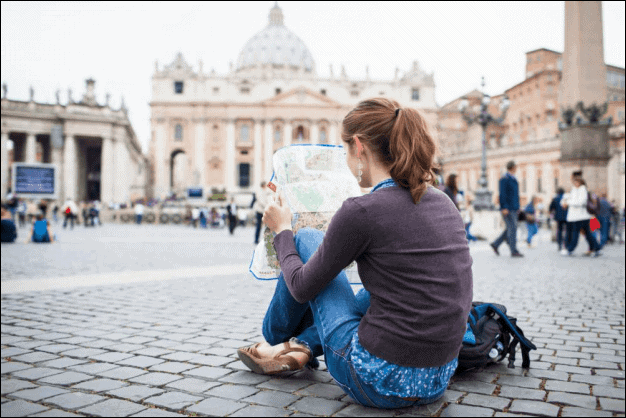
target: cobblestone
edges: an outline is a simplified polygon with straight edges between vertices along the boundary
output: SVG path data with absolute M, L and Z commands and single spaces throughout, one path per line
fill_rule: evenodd
M 320 369 L 267 377 L 251 373 L 236 357 L 235 348 L 260 340 L 263 315 L 274 290 L 272 283 L 255 281 L 247 276 L 223 275 L 183 277 L 152 282 L 89 286 L 90 273 L 134 271 L 138 277 L 149 277 L 157 269 L 201 267 L 170 258 L 167 265 L 143 248 L 131 250 L 144 256 L 137 267 L 129 255 L 96 261 L 97 267 L 87 266 L 83 271 L 52 259 L 43 277 L 59 277 L 80 274 L 85 287 L 2 294 L 2 415 L 21 406 L 32 415 L 57 416 L 79 414 L 99 415 L 108 409 L 135 416 L 229 415 L 234 416 L 368 416 L 465 415 L 514 416 L 518 414 L 557 416 L 600 416 L 624 413 L 624 247 L 607 247 L 601 259 L 561 258 L 549 244 L 540 240 L 538 249 L 529 249 L 522 268 L 515 267 L 506 257 L 496 258 L 485 243 L 472 243 L 475 299 L 503 303 L 539 350 L 532 352 L 531 369 L 523 372 L 519 353 L 515 369 L 507 369 L 505 362 L 477 371 L 457 374 L 442 399 L 428 406 L 386 411 L 358 406 L 334 384 L 323 362 Z M 247 266 L 253 248 L 241 237 L 200 235 L 190 232 L 191 253 L 200 254 L 203 265 L 235 262 Z M 3 246 L 2 271 L 3 291 L 7 280 L 35 280 L 39 270 L 31 268 L 26 254 L 25 270 L 10 272 L 16 266 L 4 256 L 21 257 L 15 246 Z M 107 254 L 100 242 L 84 238 L 81 246 L 70 246 L 72 236 L 42 250 L 71 252 L 89 248 Z M 170 249 L 168 239 L 144 228 L 131 238 L 140 242 L 148 237 Z M 605 277 L 601 282 L 585 280 L 591 273 Z M 123 238 L 116 226 L 110 226 L 114 240 Z M 224 254 L 223 247 L 233 251 L 219 258 L 214 254 Z M 97 233 L 107 232 L 108 224 Z

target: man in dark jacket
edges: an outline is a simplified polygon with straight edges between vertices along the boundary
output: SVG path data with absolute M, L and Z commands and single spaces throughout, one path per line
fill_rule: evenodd
M 499 190 L 500 210 L 506 225 L 506 229 L 494 242 L 490 244 L 496 255 L 499 255 L 499 246 L 506 240 L 510 248 L 512 257 L 524 257 L 517 249 L 517 225 L 520 206 L 519 191 L 519 187 L 518 182 L 514 175 L 517 168 L 514 161 L 509 161 L 506 167 L 508 172 L 500 179 L 499 186 Z
M 603 248 L 607 241 L 608 241 L 611 221 L 612 209 L 613 209 L 610 203 L 608 202 L 606 194 L 602 194 L 602 195 L 598 200 L 598 210 L 596 214 L 601 226 L 600 231 L 601 237 L 600 242 L 600 249 Z
M 565 243 L 563 240 L 563 232 L 567 230 L 567 209 L 562 207 L 561 203 L 564 193 L 564 189 L 558 187 L 557 194 L 550 203 L 549 212 L 554 215 L 554 218 L 557 224 L 557 233 L 556 237 L 559 251 L 567 247 L 567 240 L 570 237 L 566 234 Z

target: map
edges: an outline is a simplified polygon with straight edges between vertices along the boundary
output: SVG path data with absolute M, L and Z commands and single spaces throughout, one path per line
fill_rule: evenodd
M 316 145 L 292 145 L 278 150 L 273 157 L 274 176 L 272 180 L 279 190 L 283 191 L 287 202 L 293 214 L 292 227 L 294 234 L 306 227 L 317 229 L 325 232 L 333 216 L 347 198 L 358 196 L 362 194 L 357 182 L 347 166 L 344 149 L 340 146 Z M 277 279 L 280 274 L 280 267 L 274 246 L 274 234 L 265 226 L 263 233 L 263 238 L 255 250 L 249 271 L 258 279 L 263 280 Z M 360 283 L 355 262 L 345 269 L 351 283 Z

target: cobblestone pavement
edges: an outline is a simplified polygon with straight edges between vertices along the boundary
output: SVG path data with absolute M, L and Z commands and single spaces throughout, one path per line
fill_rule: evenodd
M 2 378 L 2 416 L 179 416 L 186 415 L 239 416 L 491 416 L 524 415 L 565 416 L 615 416 L 624 414 L 624 246 L 608 246 L 600 259 L 581 257 L 583 245 L 574 258 L 560 256 L 543 235 L 536 248 L 525 250 L 525 259 L 511 259 L 505 246 L 497 258 L 483 241 L 472 245 L 474 264 L 474 299 L 504 303 L 526 333 L 538 347 L 528 373 L 500 364 L 475 372 L 455 376 L 443 399 L 428 406 L 389 411 L 370 409 L 355 405 L 334 383 L 324 367 L 272 377 L 253 374 L 237 359 L 235 348 L 261 340 L 261 319 L 273 292 L 273 283 L 255 281 L 248 276 L 220 274 L 208 277 L 181 277 L 169 280 L 18 293 L 3 293 L 1 310 Z M 119 254 L 120 243 L 131 239 L 135 248 L 143 238 L 163 236 L 163 230 L 133 229 L 130 235 L 105 226 L 97 239 L 110 244 L 72 243 L 70 236 L 54 246 L 2 246 L 3 288 L 6 274 L 21 260 L 34 260 L 24 249 L 36 248 L 42 263 L 49 263 L 48 277 L 68 275 L 65 265 L 51 258 L 73 259 L 73 251 L 85 255 L 89 245 L 102 250 L 100 267 L 120 264 L 142 276 L 145 263 L 153 270 L 162 254 L 136 249 L 129 253 Z M 225 257 L 220 252 L 227 248 L 242 253 L 241 262 L 248 262 L 251 246 L 245 235 L 233 238 L 219 231 L 210 238 L 181 231 L 177 245 L 184 248 L 198 244 L 209 255 L 203 260 L 215 264 L 232 264 L 234 256 Z M 84 265 L 75 256 L 76 274 L 101 271 Z M 33 275 L 25 266 L 12 280 L 26 280 Z M 140 253 L 147 258 L 136 266 L 133 258 Z M 5 260 L 8 255 L 19 260 Z

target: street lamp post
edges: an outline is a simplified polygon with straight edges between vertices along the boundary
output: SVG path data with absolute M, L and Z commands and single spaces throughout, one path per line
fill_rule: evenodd
M 494 124 L 499 125 L 503 123 L 505 116 L 510 104 L 508 97 L 505 95 L 500 105 L 501 115 L 497 118 L 488 113 L 487 109 L 491 101 L 491 97 L 482 91 L 482 98 L 479 112 L 475 113 L 467 110 L 469 104 L 467 98 L 463 97 L 459 105 L 459 109 L 465 121 L 470 125 L 474 123 L 480 124 L 482 128 L 482 143 L 481 176 L 478 182 L 479 187 L 475 194 L 474 207 L 477 210 L 490 210 L 495 209 L 492 200 L 492 194 L 488 189 L 486 151 L 486 127 L 490 124 Z M 484 91 L 485 82 L 483 76 L 481 86 Z

